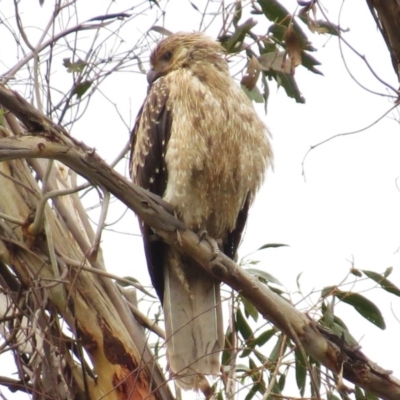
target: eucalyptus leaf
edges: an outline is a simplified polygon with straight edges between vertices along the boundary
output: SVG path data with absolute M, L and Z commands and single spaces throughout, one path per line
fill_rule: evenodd
M 295 352 L 295 373 L 297 386 L 299 390 L 301 397 L 303 397 L 305 392 L 306 385 L 307 371 L 306 363 L 304 358 L 303 353 L 299 347 L 296 347 Z
M 92 81 L 88 80 L 81 82 L 75 86 L 72 92 L 73 96 L 74 94 L 79 98 L 81 98 L 87 91 L 91 86 L 92 85 Z
M 237 329 L 240 333 L 244 340 L 248 340 L 253 337 L 253 332 L 245 317 L 244 316 L 239 306 L 236 311 L 236 327 Z
M 367 277 L 373 280 L 379 284 L 384 290 L 393 294 L 400 297 L 400 289 L 385 277 L 385 275 L 380 274 L 373 271 L 363 270 L 361 270 Z
M 271 328 L 273 329 L 270 329 L 261 333 L 254 341 L 254 342 L 256 345 L 261 347 L 262 346 L 270 340 L 276 333 L 276 329 L 275 328 Z
M 383 317 L 379 309 L 373 302 L 369 300 L 365 297 L 357 293 L 349 292 L 336 291 L 332 294 L 343 302 L 350 305 L 365 318 L 372 323 L 381 329 L 385 329 L 386 327 Z
M 248 300 L 245 297 L 241 296 L 240 295 L 240 299 L 244 307 L 245 311 L 246 317 L 251 316 L 256 323 L 258 321 L 259 313 L 255 306 Z
M 269 282 L 277 284 L 282 286 L 281 282 L 276 278 L 267 272 L 259 269 L 253 268 L 246 268 L 246 271 L 257 277 L 262 281 L 265 283 Z

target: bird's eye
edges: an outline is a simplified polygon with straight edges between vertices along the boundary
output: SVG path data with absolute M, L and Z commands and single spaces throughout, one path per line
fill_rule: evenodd
M 171 59 L 172 55 L 173 54 L 169 51 L 168 51 L 164 53 L 162 57 L 164 61 L 169 61 Z

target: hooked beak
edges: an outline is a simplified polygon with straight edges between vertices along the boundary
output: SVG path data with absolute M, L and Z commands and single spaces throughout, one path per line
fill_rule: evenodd
M 147 76 L 147 80 L 149 84 L 150 87 L 157 79 L 163 75 L 163 73 L 159 71 L 157 71 L 153 69 L 152 69 L 148 71 Z

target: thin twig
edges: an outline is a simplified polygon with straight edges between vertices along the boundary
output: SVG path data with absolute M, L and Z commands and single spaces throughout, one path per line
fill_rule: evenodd
M 376 92 L 367 88 L 359 82 L 357 78 L 352 74 L 348 66 L 343 53 L 341 42 L 345 43 L 351 51 L 359 57 L 364 63 L 370 71 L 375 78 L 382 84 L 395 93 L 395 96 L 389 96 L 391 97 L 398 98 L 399 94 L 398 90 L 378 76 L 378 75 L 372 67 L 368 61 L 366 57 L 356 50 L 343 36 L 339 29 L 338 33 L 339 37 L 339 46 L 342 58 L 346 69 L 351 77 L 359 86 L 367 91 L 380 96 L 388 97 L 388 95 Z M 327 16 L 319 2 L 316 2 L 322 14 L 327 22 L 330 23 L 330 22 Z M 343 1 L 340 8 L 340 15 L 341 13 L 345 2 Z
M 323 145 L 330 141 L 335 139 L 339 137 L 342 137 L 352 135 L 363 132 L 375 125 L 396 108 L 398 107 L 398 104 L 395 104 L 388 110 L 382 115 L 368 125 L 362 128 L 358 129 L 354 131 L 347 132 L 333 135 L 322 141 L 317 143 L 317 144 L 310 146 L 304 157 L 301 166 L 302 164 L 302 174 L 304 178 L 304 180 L 306 180 L 305 175 L 305 169 L 304 167 L 306 159 L 311 151 L 318 147 Z
M 141 285 L 137 283 L 130 279 L 124 278 L 102 270 L 85 265 L 81 262 L 73 259 L 65 255 L 60 255 L 61 259 L 68 265 L 72 267 L 77 268 L 99 275 L 112 279 L 124 285 L 132 286 L 144 293 L 145 295 L 149 296 L 154 299 L 156 298 Z
M 25 224 L 25 221 L 19 219 L 6 214 L 0 212 L 0 218 L 15 224 L 22 226 Z
M 42 182 L 41 198 L 40 198 L 37 206 L 34 220 L 32 224 L 30 225 L 29 230 L 31 235 L 35 236 L 42 230 L 43 226 L 44 215 L 46 204 L 47 206 L 47 201 L 45 200 L 46 196 L 45 194 L 47 190 L 51 172 L 53 165 L 53 160 L 48 160 L 46 170 Z
M 286 335 L 283 335 L 279 351 L 279 355 L 278 359 L 274 368 L 274 373 L 273 371 L 272 377 L 270 377 L 268 388 L 266 390 L 263 396 L 262 400 L 267 400 L 269 397 L 274 387 L 277 375 L 278 375 L 280 367 L 284 358 L 284 354 L 283 353 L 286 346 L 286 342 L 287 338 Z
M 98 252 L 99 252 L 100 244 L 102 233 L 106 224 L 106 220 L 110 202 L 110 192 L 103 187 L 102 186 L 103 197 L 104 195 L 100 214 L 96 232 L 92 247 L 87 257 L 94 262 L 97 258 Z

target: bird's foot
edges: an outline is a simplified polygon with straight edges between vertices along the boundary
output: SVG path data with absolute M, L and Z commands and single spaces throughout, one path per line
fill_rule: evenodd
M 198 233 L 200 239 L 198 243 L 199 245 L 202 241 L 206 241 L 210 246 L 212 251 L 212 258 L 209 262 L 213 262 L 218 256 L 220 252 L 219 246 L 217 241 L 213 238 L 209 236 L 206 230 L 203 230 Z

